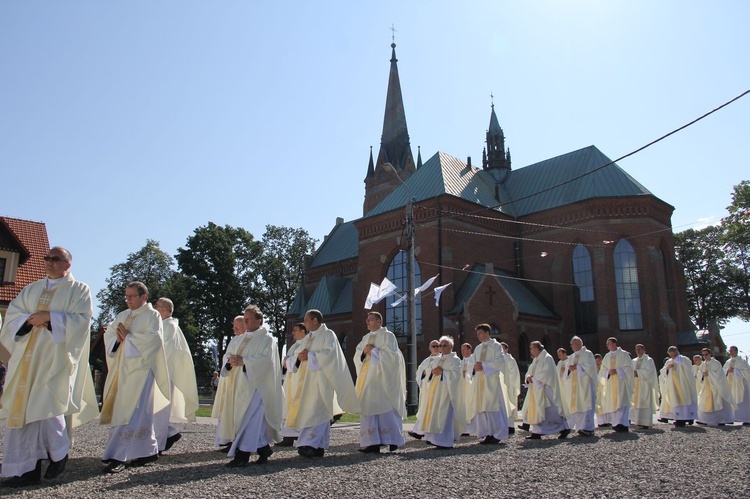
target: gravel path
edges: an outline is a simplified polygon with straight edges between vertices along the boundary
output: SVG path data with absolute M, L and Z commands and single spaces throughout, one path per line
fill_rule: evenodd
M 524 432 L 518 432 L 503 444 L 495 446 L 478 445 L 475 439 L 464 436 L 454 450 L 435 450 L 407 436 L 407 446 L 392 454 L 368 455 L 358 453 L 358 425 L 335 425 L 331 435 L 331 447 L 323 459 L 309 460 L 300 457 L 294 449 L 277 449 L 267 465 L 236 470 L 225 469 L 226 456 L 215 451 L 213 445 L 214 426 L 210 424 L 179 425 L 184 437 L 154 465 L 129 469 L 117 475 L 103 475 L 100 457 L 107 439 L 107 429 L 99 426 L 97 420 L 76 430 L 76 442 L 66 471 L 57 481 L 26 489 L 0 489 L 0 494 L 15 494 L 20 497 L 246 497 L 250 496 L 281 497 L 525 497 L 750 497 L 750 461 L 747 454 L 750 441 L 750 427 L 734 426 L 720 428 L 694 427 L 676 429 L 661 423 L 652 430 L 636 430 L 626 434 L 598 430 L 595 437 L 570 436 L 566 441 L 550 436 L 541 441 L 526 441 Z

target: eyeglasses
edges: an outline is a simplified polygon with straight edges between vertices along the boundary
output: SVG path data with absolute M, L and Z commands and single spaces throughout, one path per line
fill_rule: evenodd
M 431 350 L 433 348 L 439 348 L 439 345 L 430 345 Z
M 439 347 L 442 348 L 450 347 L 450 345 L 448 344 L 440 344 Z
M 125 294 L 125 298 L 126 300 L 130 299 L 134 299 L 140 297 L 138 296 L 142 296 L 139 294 L 133 295 Z
M 56 263 L 61 261 L 66 262 L 68 261 L 63 258 L 58 256 L 44 256 L 43 259 L 46 262 L 52 262 Z

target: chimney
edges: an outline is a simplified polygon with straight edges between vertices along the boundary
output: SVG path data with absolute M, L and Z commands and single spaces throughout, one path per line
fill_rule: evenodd
M 343 224 L 344 220 L 342 217 L 338 217 L 337 216 L 335 225 L 337 226 Z

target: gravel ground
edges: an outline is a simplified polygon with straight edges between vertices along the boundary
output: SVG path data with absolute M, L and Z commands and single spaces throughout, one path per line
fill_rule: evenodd
M 408 437 L 406 446 L 393 454 L 367 455 L 358 452 L 358 424 L 337 424 L 331 432 L 331 447 L 323 459 L 310 460 L 300 457 L 294 449 L 277 449 L 267 465 L 234 470 L 224 468 L 228 458 L 213 449 L 213 424 L 178 425 L 184 437 L 154 465 L 129 469 L 117 475 L 103 475 L 100 458 L 107 439 L 107 430 L 95 421 L 75 430 L 76 442 L 66 472 L 56 481 L 25 489 L 0 489 L 0 495 L 59 497 L 333 497 L 573 497 L 750 497 L 750 464 L 747 453 L 750 440 L 750 427 L 734 426 L 717 428 L 697 427 L 674 429 L 671 425 L 659 424 L 652 430 L 635 430 L 625 435 L 599 429 L 594 437 L 570 436 L 566 441 L 549 436 L 540 441 L 527 441 L 521 431 L 502 444 L 494 446 L 478 445 L 474 438 L 466 437 L 452 450 L 436 450 Z

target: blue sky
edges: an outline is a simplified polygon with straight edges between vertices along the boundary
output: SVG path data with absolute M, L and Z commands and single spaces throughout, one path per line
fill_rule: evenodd
M 400 74 L 412 147 L 421 146 L 424 161 L 440 150 L 479 163 L 489 118 L 491 93 L 516 168 L 594 144 L 614 160 L 749 89 L 750 3 L 743 1 L 507 1 L 253 2 L 141 1 L 109 2 L 69 1 L 0 2 L 0 163 L 3 173 L 0 214 L 45 222 L 52 242 L 69 247 L 75 256 L 74 274 L 98 292 L 112 267 L 152 238 L 173 255 L 195 228 L 211 222 L 244 227 L 260 239 L 266 224 L 303 227 L 321 241 L 339 215 L 349 221 L 361 215 L 369 146 L 379 146 L 390 57 L 391 25 L 395 25 Z M 657 196 L 675 207 L 672 221 L 676 231 L 716 221 L 725 214 L 733 185 L 749 177 L 745 149 L 750 130 L 750 95 L 692 127 L 618 164 Z M 727 341 L 750 353 L 750 324 L 736 321 L 724 332 Z

